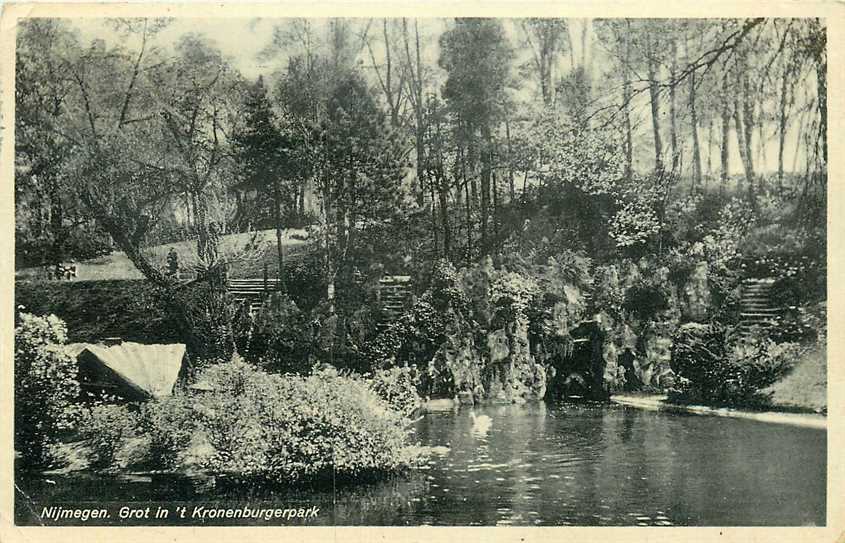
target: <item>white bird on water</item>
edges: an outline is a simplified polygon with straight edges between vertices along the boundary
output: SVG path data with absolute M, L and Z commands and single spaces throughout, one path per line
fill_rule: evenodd
M 470 410 L 470 416 L 473 422 L 472 433 L 475 435 L 481 437 L 486 436 L 492 425 L 492 419 L 486 415 L 477 416 L 473 410 Z

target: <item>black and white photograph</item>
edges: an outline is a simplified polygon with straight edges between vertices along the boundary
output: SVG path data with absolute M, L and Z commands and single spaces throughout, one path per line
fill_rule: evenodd
M 15 338 L 3 371 L 13 375 L 13 427 L 3 448 L 14 457 L 13 523 L 17 526 L 217 526 L 826 527 L 836 519 L 828 514 L 828 104 L 828 21 L 824 16 L 664 18 L 484 16 L 250 16 L 249 10 L 211 18 L 196 8 L 191 16 L 20 16 L 15 24 L 12 117 L 14 209 L 14 280 L 7 280 Z

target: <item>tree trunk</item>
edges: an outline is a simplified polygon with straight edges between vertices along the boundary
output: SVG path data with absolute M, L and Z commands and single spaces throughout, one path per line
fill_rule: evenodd
M 54 264 L 57 278 L 60 272 L 60 267 L 64 259 L 64 245 L 65 237 L 63 233 L 64 211 L 60 194 L 55 182 L 48 182 L 50 188 L 48 193 L 50 208 L 50 218 L 49 223 L 52 240 L 49 259 Z
M 438 187 L 440 207 L 441 220 L 443 235 L 443 252 L 444 256 L 447 260 L 450 259 L 451 251 L 451 236 L 449 223 L 448 206 L 448 190 L 445 186 L 445 180 L 442 176 L 438 176 Z
M 411 72 L 409 81 L 413 98 L 412 103 L 416 120 L 416 153 L 417 177 L 420 184 L 420 189 L 417 199 L 417 204 L 422 206 L 424 201 L 424 191 L 426 183 L 428 183 L 425 151 L 424 144 L 425 125 L 423 109 L 422 74 L 418 24 L 415 20 L 415 41 L 416 73 Z M 407 24 L 407 19 L 402 19 L 406 56 L 409 64 L 413 63 L 411 56 Z
M 509 126 L 509 120 L 506 118 L 505 122 L 507 145 L 508 177 L 510 202 L 514 202 L 516 200 L 515 193 L 515 187 L 513 165 L 513 161 L 512 144 Z
M 790 70 L 785 68 L 782 75 L 780 92 L 778 126 L 778 160 L 777 183 L 779 192 L 783 190 L 784 164 L 784 155 L 786 139 L 787 119 L 787 102 L 788 82 L 790 74 Z
M 89 210 L 96 221 L 111 237 L 114 242 L 144 276 L 150 282 L 159 287 L 168 288 L 172 286 L 163 273 L 149 262 L 133 238 L 137 237 L 129 234 L 126 229 L 124 221 L 112 216 L 90 193 L 84 192 L 80 195 L 83 202 Z
M 430 191 L 431 205 L 431 224 L 432 228 L 434 252 L 435 256 L 438 256 L 439 248 L 438 222 L 437 215 L 437 198 L 435 184 L 437 178 L 436 175 L 430 175 L 427 168 L 427 178 L 429 179 L 428 186 Z
M 471 197 L 469 185 L 467 178 L 466 165 L 466 159 L 463 147 L 459 147 L 459 155 L 461 166 L 461 176 L 465 193 L 466 228 L 467 244 L 466 255 L 467 253 L 467 262 L 471 261 L 472 247 L 472 229 L 471 206 Z
M 492 149 L 489 135 L 485 134 L 484 143 L 485 147 L 482 153 L 481 164 L 481 177 L 480 182 L 481 193 L 480 197 L 481 229 L 481 256 L 486 255 L 489 248 L 488 229 L 488 225 L 490 217 L 491 161 Z
M 335 315 L 335 282 L 337 271 L 337 266 L 332 255 L 331 232 L 331 223 L 329 219 L 332 213 L 331 207 L 332 205 L 331 195 L 328 185 L 328 181 L 324 178 L 322 181 L 322 203 L 320 207 L 322 218 L 322 233 L 320 240 L 322 246 L 323 258 L 323 264 L 327 283 L 326 288 L 326 300 L 329 315 Z
M 196 192 L 192 192 L 191 196 L 194 208 L 194 222 L 195 232 L 197 236 L 197 250 L 198 258 L 210 269 L 213 264 L 212 251 L 209 245 L 209 237 L 207 212 L 205 202 L 198 196 Z
M 498 144 L 494 148 L 495 153 L 491 158 L 491 170 L 490 179 L 492 194 L 492 204 L 493 202 L 492 216 L 493 238 L 494 242 L 498 240 L 499 232 L 499 207 L 498 181 L 495 167 L 498 161 Z
M 623 119 L 625 135 L 625 177 L 629 182 L 632 180 L 633 172 L 632 168 L 633 160 L 633 141 L 630 109 L 630 103 L 632 99 L 632 95 L 630 71 L 630 38 L 631 32 L 630 23 L 630 19 L 626 19 L 625 50 L 623 73 Z
M 660 131 L 660 126 L 659 93 L 657 77 L 657 62 L 650 56 L 648 63 L 649 90 L 652 122 L 655 153 L 655 172 L 662 172 L 664 168 L 662 160 L 662 143 Z
M 723 76 L 722 95 L 721 128 L 721 137 L 720 160 L 721 171 L 720 180 L 720 193 L 724 193 L 727 186 L 729 175 L 729 149 L 730 115 L 730 103 L 728 93 L 728 76 L 726 72 Z
M 712 163 L 713 139 L 713 122 L 711 118 L 708 122 L 708 132 L 707 165 L 707 175 L 705 179 L 705 187 L 713 173 Z
M 679 163 L 680 153 L 678 144 L 677 127 L 676 96 L 676 86 L 675 81 L 677 70 L 677 45 L 676 40 L 672 39 L 671 43 L 670 86 L 670 136 L 672 155 L 672 172 L 677 173 Z
M 284 277 L 285 272 L 284 263 L 284 251 L 281 206 L 281 191 L 280 184 L 278 179 L 274 179 L 273 183 L 274 185 L 273 190 L 274 200 L 273 204 L 274 210 L 274 223 L 277 245 L 278 269 L 278 277 L 281 290 L 285 292 Z
M 816 64 L 817 88 L 818 110 L 820 119 L 819 128 L 819 137 L 821 141 L 822 147 L 823 168 L 826 169 L 828 162 L 827 121 L 827 90 L 826 79 L 827 65 L 825 57 L 820 57 L 823 59 Z
M 738 98 L 735 103 L 734 112 L 734 118 L 737 135 L 741 161 L 742 161 L 745 173 L 746 181 L 748 185 L 747 189 L 750 202 L 753 212 L 757 212 L 757 204 L 752 157 L 750 155 L 750 149 L 746 139 L 745 125 L 742 116 L 740 102 Z
M 693 191 L 702 184 L 702 174 L 701 157 L 698 130 L 698 121 L 696 107 L 695 85 L 696 85 L 695 71 L 692 71 L 690 78 L 689 102 L 690 112 L 690 121 L 692 133 L 693 147 L 693 166 L 692 189 Z
M 754 167 L 753 142 L 754 129 L 755 125 L 754 104 L 752 100 L 751 87 L 746 64 L 743 76 L 743 91 L 742 96 L 743 112 L 742 116 L 744 135 L 744 142 L 746 150 L 746 157 L 753 176 Z
M 546 73 L 549 101 L 549 105 L 554 106 L 556 101 L 556 91 L 554 67 L 555 67 L 555 56 L 556 50 L 551 47 L 546 56 L 546 64 L 547 62 Z M 553 41 L 556 38 L 552 37 Z
M 433 117 L 433 125 L 432 127 L 435 131 L 435 138 L 436 146 L 429 143 L 429 160 L 433 170 L 433 178 L 429 181 L 436 184 L 438 195 L 441 219 L 441 226 L 443 234 L 443 255 L 447 260 L 451 260 L 451 234 L 448 211 L 448 199 L 449 191 L 444 170 L 443 147 L 440 118 L 436 114 L 431 116 Z M 436 157 L 434 152 L 436 148 Z

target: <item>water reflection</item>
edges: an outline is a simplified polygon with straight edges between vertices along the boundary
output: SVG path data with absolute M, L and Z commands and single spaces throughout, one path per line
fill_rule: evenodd
M 821 525 L 825 524 L 826 432 L 743 420 L 652 412 L 622 407 L 540 404 L 531 406 L 496 406 L 427 416 L 417 423 L 414 438 L 424 444 L 443 447 L 420 472 L 379 483 L 349 488 L 268 493 L 263 489 L 207 490 L 181 481 L 60 480 L 56 486 L 37 481 L 22 482 L 34 497 L 69 501 L 82 496 L 129 500 L 211 500 L 227 501 L 262 500 L 268 502 L 320 504 L 325 512 L 317 522 L 342 525 L 750 525 Z M 490 423 L 481 431 L 478 422 L 483 416 Z

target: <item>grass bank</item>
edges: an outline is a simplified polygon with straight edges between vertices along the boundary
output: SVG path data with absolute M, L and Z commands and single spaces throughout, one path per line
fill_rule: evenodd
M 67 282 L 43 281 L 17 281 L 15 285 L 15 307 L 24 306 L 26 312 L 38 315 L 54 314 L 64 320 L 68 328 L 69 342 L 94 342 L 107 337 L 120 337 L 127 341 L 137 341 L 143 343 L 169 343 L 182 341 L 177 323 L 161 310 L 158 304 L 155 288 L 145 280 L 103 280 L 99 281 L 71 281 Z
M 235 261 L 229 271 L 231 277 L 262 277 L 265 263 L 271 276 L 277 275 L 278 265 L 275 229 L 259 231 L 255 233 L 242 233 L 223 236 L 220 240 L 219 253 L 223 256 L 233 256 Z M 137 280 L 145 278 L 123 252 L 117 251 L 103 257 L 77 262 L 77 281 Z M 194 239 L 145 248 L 144 253 L 153 265 L 161 269 L 166 268 L 166 256 L 171 248 L 175 249 L 179 257 L 180 265 L 184 270 L 196 263 L 196 243 Z M 288 257 L 297 258 L 304 253 L 308 243 L 306 231 L 289 229 L 284 232 L 283 245 Z M 44 280 L 42 268 L 25 268 L 16 271 L 16 280 Z M 256 247 L 247 251 L 243 249 L 254 239 Z
M 771 404 L 772 408 L 785 411 L 807 411 L 821 413 L 827 413 L 827 359 L 826 346 L 821 343 L 814 345 L 810 350 L 806 351 L 796 363 L 794 368 L 783 379 L 763 391 L 771 394 Z

